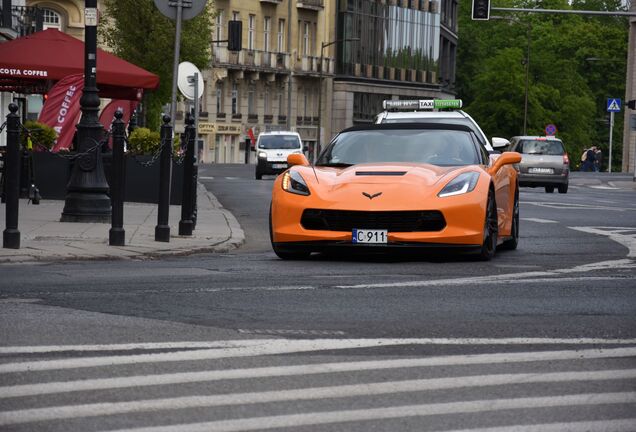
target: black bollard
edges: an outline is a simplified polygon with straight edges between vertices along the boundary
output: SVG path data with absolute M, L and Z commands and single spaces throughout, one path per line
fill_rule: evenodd
M 193 212 L 193 201 L 192 186 L 194 155 L 194 141 L 195 135 L 194 118 L 187 112 L 185 122 L 185 148 L 186 150 L 183 165 L 182 203 L 181 214 L 181 219 L 179 223 L 179 235 L 191 236 L 193 231 L 193 222 L 192 218 Z
M 250 138 L 246 138 L 245 141 L 245 164 L 249 164 L 250 160 L 251 145 L 251 141 Z
M 10 114 L 7 115 L 7 149 L 6 158 L 4 164 L 4 169 L 6 189 L 6 227 L 3 233 L 3 248 L 20 249 L 20 232 L 18 228 L 19 199 L 20 189 L 20 119 L 17 113 L 19 107 L 12 102 L 9 106 Z
M 161 127 L 161 142 L 160 171 L 159 188 L 158 211 L 158 222 L 155 228 L 155 241 L 169 242 L 170 238 L 169 212 L 171 180 L 172 158 L 172 134 L 171 117 L 167 114 L 163 116 L 163 124 Z
M 110 187 L 112 208 L 111 213 L 111 227 L 109 231 L 109 245 L 114 246 L 125 246 L 125 231 L 123 227 L 124 177 L 123 179 L 124 161 L 124 146 L 125 134 L 124 136 L 125 125 L 122 119 L 124 113 L 120 110 L 115 111 L 115 119 L 112 125 L 112 140 L 113 144 L 111 189 Z

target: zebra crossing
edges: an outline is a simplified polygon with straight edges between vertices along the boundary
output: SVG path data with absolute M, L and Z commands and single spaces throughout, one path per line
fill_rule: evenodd
M 133 432 L 196 431 L 310 430 L 525 431 L 636 431 L 636 339 L 554 339 L 505 339 L 486 352 L 467 354 L 423 355 L 421 349 L 452 345 L 466 348 L 485 347 L 488 339 L 247 339 L 224 341 L 18 347 L 0 347 L 0 431 L 129 431 Z

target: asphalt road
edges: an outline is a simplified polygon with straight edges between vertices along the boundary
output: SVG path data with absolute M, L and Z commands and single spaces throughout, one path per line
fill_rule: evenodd
M 206 430 L 384 431 L 481 430 L 493 431 L 636 430 L 636 191 L 587 181 L 593 176 L 573 178 L 568 195 L 544 193 L 542 189 L 521 189 L 521 244 L 516 251 L 500 252 L 494 260 L 485 263 L 458 256 L 356 257 L 331 258 L 318 255 L 297 263 L 279 260 L 270 249 L 267 220 L 272 180 L 254 181 L 253 165 L 201 166 L 200 179 L 238 219 L 246 233 L 246 244 L 236 252 L 138 262 L 103 261 L 41 265 L 5 265 L 0 270 L 0 431 Z

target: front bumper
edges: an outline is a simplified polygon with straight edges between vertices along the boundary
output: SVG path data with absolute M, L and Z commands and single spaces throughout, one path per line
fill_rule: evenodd
M 428 208 L 408 208 L 408 203 L 404 203 L 405 208 L 398 209 L 390 208 L 382 208 L 373 204 L 368 204 L 368 211 L 423 210 L 439 210 L 443 215 L 447 225 L 442 230 L 433 231 L 388 232 L 388 243 L 379 245 L 353 245 L 352 240 L 352 231 L 336 231 L 313 229 L 305 229 L 301 224 L 301 218 L 304 210 L 308 208 L 364 211 L 365 208 L 353 206 L 349 203 L 335 203 L 313 196 L 305 197 L 281 191 L 274 195 L 272 210 L 272 234 L 274 243 L 282 247 L 297 247 L 301 250 L 315 250 L 327 248 L 347 248 L 369 250 L 376 248 L 381 251 L 390 248 L 415 248 L 457 247 L 466 248 L 481 246 L 483 239 L 483 232 L 485 216 L 485 202 L 479 193 L 436 199 L 433 204 L 444 204 Z M 281 186 L 274 184 L 274 190 Z
M 257 163 L 256 170 L 258 173 L 265 174 L 279 174 L 285 171 L 288 167 L 287 162 L 285 161 L 269 161 L 263 158 L 259 158 Z

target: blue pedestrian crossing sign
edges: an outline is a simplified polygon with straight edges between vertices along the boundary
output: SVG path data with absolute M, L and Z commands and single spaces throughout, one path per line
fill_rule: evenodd
M 619 98 L 608 98 L 607 101 L 607 112 L 620 112 L 621 110 L 621 99 Z

